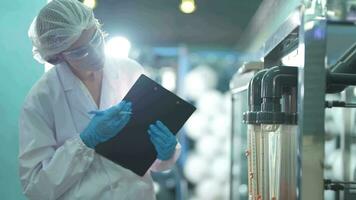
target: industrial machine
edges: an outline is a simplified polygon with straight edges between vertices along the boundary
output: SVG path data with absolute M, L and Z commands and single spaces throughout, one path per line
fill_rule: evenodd
M 297 124 L 296 103 L 297 79 L 298 71 L 297 67 L 276 66 L 267 70 L 262 70 L 258 72 L 250 82 L 248 90 L 249 92 L 249 111 L 244 113 L 244 123 L 248 123 L 248 133 L 247 131 L 248 145 L 246 153 L 248 161 L 248 173 L 249 177 L 248 181 L 249 195 L 249 199 L 296 199 L 296 194 L 295 190 L 296 184 L 297 144 L 297 135 L 296 122 Z
M 356 115 L 354 109 L 356 105 L 352 102 L 354 94 L 350 92 L 356 84 L 356 37 L 345 44 L 343 49 L 329 41 L 337 41 L 340 33 L 346 29 L 356 32 L 354 22 L 329 20 L 326 1 L 309 0 L 301 2 L 277 30 L 264 44 L 261 58 L 264 66 L 246 72 L 241 69 L 235 74 L 230 84 L 233 106 L 231 143 L 232 147 L 231 162 L 231 178 L 230 199 L 267 200 L 293 200 L 356 199 L 356 188 L 355 165 L 352 160 L 352 147 L 356 133 L 351 116 Z M 333 136 L 337 144 L 331 151 L 340 150 L 340 167 L 326 162 L 331 155 L 325 154 L 326 144 L 331 137 L 325 130 L 326 123 L 325 116 L 325 109 L 332 109 L 336 107 L 342 107 L 342 112 L 345 118 L 336 120 L 342 127 L 338 135 Z M 332 176 L 330 179 L 327 172 L 330 168 L 341 171 L 341 177 Z M 340 98 L 336 100 L 328 100 L 329 94 L 335 94 Z M 329 190 L 333 191 L 332 195 L 325 192 Z

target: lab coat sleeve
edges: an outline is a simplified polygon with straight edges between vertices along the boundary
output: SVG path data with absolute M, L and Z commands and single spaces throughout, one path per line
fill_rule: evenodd
M 19 171 L 20 179 L 23 189 L 24 194 L 30 199 L 57 199 L 82 178 L 94 159 L 94 150 L 85 146 L 78 135 L 65 141 L 61 146 L 57 146 L 54 132 L 50 122 L 50 118 L 39 108 L 29 104 L 29 106 L 24 106 L 20 117 L 19 124 L 20 133 L 19 138 Z
M 155 161 L 150 168 L 150 170 L 156 172 L 168 170 L 172 168 L 172 167 L 175 163 L 179 157 L 180 155 L 181 149 L 181 145 L 178 143 L 176 146 L 175 152 L 172 157 L 172 158 L 166 161 L 164 161 L 157 159 Z

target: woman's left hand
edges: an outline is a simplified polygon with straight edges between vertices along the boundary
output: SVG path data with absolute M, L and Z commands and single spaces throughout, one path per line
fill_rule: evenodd
M 157 152 L 157 158 L 160 160 L 164 160 L 162 161 L 168 160 L 172 157 L 175 151 L 175 148 L 177 144 L 177 140 L 175 136 L 161 121 L 157 121 L 155 124 L 151 124 L 149 127 L 148 131 L 147 131 L 150 136 L 151 141 L 153 144 Z

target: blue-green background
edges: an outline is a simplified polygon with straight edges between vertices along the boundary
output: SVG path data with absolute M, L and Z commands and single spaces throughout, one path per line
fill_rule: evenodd
M 0 5 L 0 97 L 0 199 L 9 200 L 17 200 L 24 199 L 20 185 L 18 173 L 18 162 L 17 158 L 18 152 L 18 120 L 20 109 L 26 95 L 31 87 L 35 82 L 43 73 L 43 66 L 33 60 L 31 51 L 32 47 L 27 35 L 28 28 L 33 19 L 36 15 L 41 7 L 46 4 L 46 0 L 1 0 Z

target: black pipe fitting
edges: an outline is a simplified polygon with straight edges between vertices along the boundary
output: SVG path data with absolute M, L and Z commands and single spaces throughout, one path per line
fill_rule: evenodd
M 296 124 L 296 113 L 288 113 L 282 112 L 281 99 L 283 94 L 290 90 L 290 88 L 296 88 L 298 83 L 298 67 L 276 66 L 277 67 L 270 68 L 265 74 L 262 79 L 261 92 L 262 101 L 261 110 L 257 115 L 257 122 L 267 124 Z
M 351 85 L 355 86 L 356 84 L 356 74 L 338 73 L 329 73 L 327 77 L 328 77 L 328 81 L 332 82 L 334 84 L 338 84 Z
M 261 109 L 262 100 L 261 95 L 261 82 L 263 77 L 268 70 L 262 70 L 258 72 L 257 72 L 253 78 L 249 83 L 248 90 L 248 111 L 243 113 L 243 123 L 254 124 L 258 123 L 257 122 L 257 114 Z
M 284 88 L 296 87 L 297 86 L 298 76 L 298 68 L 296 67 L 281 66 L 277 66 L 272 68 L 263 76 L 262 83 L 261 97 L 264 98 L 279 98 L 279 100 L 282 96 L 282 93 Z
M 248 98 L 249 111 L 260 111 L 261 109 L 262 98 L 261 97 L 261 91 L 262 79 L 268 70 L 262 70 L 258 72 L 257 72 L 252 80 L 250 81 L 248 90 L 249 100 Z
M 353 85 L 351 86 L 355 86 L 356 84 L 356 74 L 340 73 L 334 73 L 329 71 L 327 74 L 327 85 L 326 92 L 329 93 L 338 93 L 342 91 L 347 87 Z

